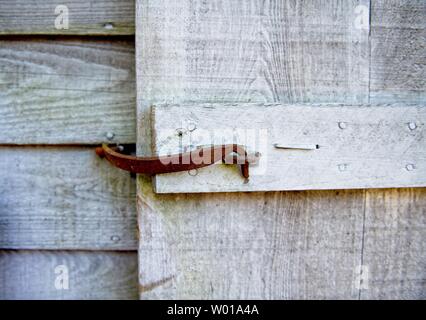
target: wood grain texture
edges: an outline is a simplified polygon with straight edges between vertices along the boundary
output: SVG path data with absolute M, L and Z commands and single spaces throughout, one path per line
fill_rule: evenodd
M 368 29 L 358 29 L 354 27 L 357 15 L 355 9 L 360 4 L 368 7 L 369 1 L 348 0 L 344 1 L 275 1 L 265 2 L 257 0 L 227 3 L 220 1 L 205 2 L 188 0 L 176 2 L 165 0 L 152 2 L 140 0 L 137 4 L 137 46 L 142 49 L 138 51 L 137 63 L 139 82 L 144 83 L 138 90 L 140 117 L 148 118 L 150 104 L 196 102 L 277 102 L 288 103 L 302 102 L 363 103 L 368 101 L 369 61 Z M 140 135 L 139 147 L 142 153 L 150 153 L 150 125 L 139 125 Z
M 426 102 L 426 2 L 422 0 L 372 0 L 371 30 L 371 103 L 389 102 L 422 103 Z
M 135 119 L 134 44 L 132 41 L 109 41 L 92 39 L 88 42 L 76 39 L 49 41 L 47 38 L 37 40 L 0 40 L 0 129 L 0 144 L 59 144 L 63 143 L 74 144 L 98 143 L 107 141 L 106 133 L 111 132 L 114 136 L 113 140 L 122 143 L 135 143 Z
M 251 166 L 251 172 L 249 181 L 243 178 L 236 165 L 228 165 L 218 164 L 193 171 L 159 175 L 155 176 L 155 191 L 161 193 L 258 191 L 342 189 L 426 186 L 426 142 L 424 131 L 426 120 L 426 106 L 390 105 L 383 106 L 369 105 L 300 105 L 242 104 L 194 104 L 157 106 L 153 108 L 154 152 L 163 155 L 181 153 L 187 148 L 206 145 L 236 144 L 245 145 L 250 150 L 262 153 L 258 166 Z M 284 146 L 313 145 L 316 150 L 284 150 L 273 147 L 277 143 Z
M 139 180 L 142 188 L 139 192 L 139 206 L 141 234 L 139 253 L 140 292 L 142 299 L 298 299 L 357 299 L 359 290 L 353 285 L 355 267 L 360 264 L 362 227 L 363 193 L 356 191 L 321 191 L 282 193 L 242 193 L 237 195 L 228 193 L 199 195 L 183 194 L 178 196 L 166 195 L 154 195 L 148 185 Z
M 360 291 L 360 299 L 426 299 L 426 271 L 425 245 L 426 241 L 425 218 L 425 209 L 426 189 L 390 189 L 388 190 L 367 190 L 366 195 L 366 203 L 363 256 L 364 273 L 366 287 Z M 412 104 L 419 103 L 423 104 L 426 100 L 425 47 L 426 5 L 424 1 L 409 0 L 403 1 L 394 0 L 390 1 L 376 0 L 371 3 L 371 86 L 370 99 L 372 103 L 388 103 L 403 102 Z
M 368 1 L 270 1 L 223 2 L 219 1 L 156 1 L 138 0 L 136 14 L 138 118 L 138 145 L 140 154 L 150 154 L 150 106 L 154 104 L 198 102 L 249 102 L 272 103 L 281 102 L 327 102 L 356 103 L 368 101 L 368 30 L 353 30 L 354 7 Z M 138 180 L 138 206 L 140 234 L 139 261 L 141 298 L 221 298 L 358 298 L 358 289 L 353 287 L 354 269 L 360 264 L 363 216 L 364 191 L 346 191 L 337 196 L 334 192 L 209 194 L 155 195 L 149 180 L 142 176 Z
M 69 0 L 65 1 L 57 0 L 0 0 L 0 35 L 19 34 L 51 34 L 74 35 L 130 35 L 134 34 L 134 0 Z M 59 16 L 55 12 L 55 8 L 59 5 L 67 5 L 69 14 L 69 24 L 68 29 L 57 29 L 55 26 L 55 19 Z
M 402 189 L 398 190 L 367 190 L 366 207 L 365 234 L 362 263 L 367 269 L 367 286 L 361 293 L 361 299 L 426 299 L 426 189 Z
M 9 251 L 1 250 L 0 255 L 0 299 L 50 299 L 54 300 L 95 299 L 137 299 L 137 252 L 107 252 L 55 251 Z M 56 289 L 55 282 L 58 276 L 64 275 L 63 271 L 55 274 L 55 269 L 59 266 L 66 266 L 69 278 L 69 289 Z
M 135 180 L 130 177 L 128 173 L 112 167 L 105 161 L 97 157 L 92 148 L 58 147 L 0 147 L 0 248 L 33 249 L 133 250 L 137 248 L 137 231 L 135 197 Z

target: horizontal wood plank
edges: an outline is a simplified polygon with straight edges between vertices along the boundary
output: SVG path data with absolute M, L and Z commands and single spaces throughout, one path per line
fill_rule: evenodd
M 153 108 L 155 152 L 159 154 L 178 153 L 187 148 L 211 144 L 239 143 L 262 154 L 259 165 L 251 167 L 251 176 L 248 182 L 241 176 L 236 166 L 219 164 L 193 171 L 159 175 L 155 176 L 155 190 L 160 193 L 290 190 L 401 187 L 417 187 L 426 185 L 426 141 L 424 133 L 426 120 L 426 106 L 395 105 L 391 106 L 289 105 L 240 104 L 236 105 L 216 104 L 186 104 L 188 105 L 158 106 Z M 313 150 L 300 150 L 312 145 Z M 289 149 L 276 148 L 275 144 Z
M 93 39 L 89 41 L 75 39 L 51 41 L 44 39 L 37 40 L 0 40 L 0 129 L 0 144 L 77 144 L 98 143 L 106 141 L 125 143 L 134 143 L 136 133 L 135 116 L 134 45 L 133 41 L 110 41 Z
M 9 251 L 1 250 L 0 255 L 0 299 L 51 299 L 55 300 L 72 299 L 137 299 L 138 295 L 137 278 L 137 252 L 92 252 L 70 251 Z M 65 279 L 68 275 L 68 287 Z
M 25 249 L 45 249 L 132 250 L 137 248 L 136 199 L 135 182 L 128 173 L 115 168 L 96 156 L 93 148 L 57 147 L 0 147 L 0 248 Z
M 77 35 L 129 35 L 134 34 L 134 8 L 135 4 L 134 0 L 69 0 L 65 1 L 57 0 L 0 0 L 0 35 L 19 34 L 46 34 Z M 62 11 L 55 11 L 58 6 L 65 6 L 68 8 L 68 28 L 56 27 L 55 21 Z

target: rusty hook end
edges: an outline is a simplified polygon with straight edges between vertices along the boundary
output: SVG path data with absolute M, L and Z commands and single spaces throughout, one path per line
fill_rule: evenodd
M 96 154 L 101 158 L 104 158 L 105 156 L 105 152 L 103 148 L 104 147 L 97 147 L 95 150 Z

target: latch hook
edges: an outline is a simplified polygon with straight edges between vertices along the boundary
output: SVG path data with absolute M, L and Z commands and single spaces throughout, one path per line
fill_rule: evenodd
M 187 171 L 204 167 L 211 165 L 221 160 L 228 164 L 239 164 L 241 167 L 241 172 L 244 178 L 249 179 L 249 163 L 256 163 L 261 154 L 257 153 L 249 156 L 245 148 L 246 147 L 236 144 L 216 145 L 200 148 L 190 152 L 164 156 L 144 157 L 138 157 L 121 153 L 119 147 L 111 147 L 104 143 L 101 147 L 96 148 L 96 154 L 102 158 L 106 158 L 110 163 L 119 168 L 134 173 L 140 173 L 152 175 L 156 174 L 176 172 Z M 234 152 L 237 156 L 231 156 Z

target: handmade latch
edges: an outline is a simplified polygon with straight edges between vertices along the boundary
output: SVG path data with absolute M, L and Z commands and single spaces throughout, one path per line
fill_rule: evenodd
M 119 168 L 134 173 L 139 173 L 152 175 L 157 174 L 187 171 L 204 167 L 214 164 L 220 161 L 226 164 L 240 164 L 242 176 L 247 179 L 249 178 L 249 164 L 257 163 L 260 153 L 248 154 L 244 146 L 235 144 L 217 145 L 199 148 L 190 152 L 171 155 L 148 157 L 138 157 L 121 153 L 125 149 L 119 146 L 111 147 L 104 143 L 101 147 L 96 148 L 97 155 L 108 160 L 110 163 Z

